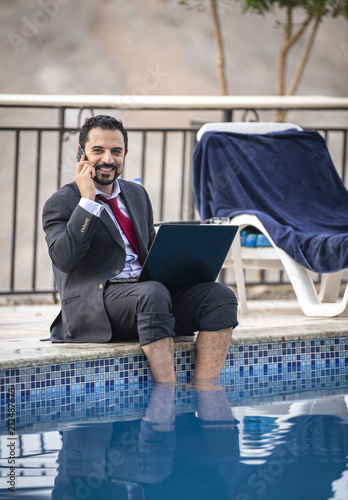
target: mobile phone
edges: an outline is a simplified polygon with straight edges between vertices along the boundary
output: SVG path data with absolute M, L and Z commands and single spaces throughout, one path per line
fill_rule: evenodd
M 81 146 L 78 150 L 76 157 L 77 161 L 80 162 L 83 155 L 85 156 L 85 160 L 87 161 L 87 157 L 85 152 L 83 148 Z

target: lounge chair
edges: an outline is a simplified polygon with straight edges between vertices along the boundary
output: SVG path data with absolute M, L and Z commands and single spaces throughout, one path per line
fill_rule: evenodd
M 240 238 L 235 238 L 226 266 L 233 262 L 241 313 L 247 313 L 244 273 L 244 268 L 251 267 L 262 269 L 285 269 L 293 288 L 303 313 L 308 316 L 338 316 L 348 307 L 348 285 L 341 301 L 337 302 L 343 270 L 348 268 L 348 193 L 333 164 L 323 138 L 315 131 L 304 131 L 296 125 L 287 123 L 255 123 L 206 123 L 197 133 L 198 142 L 193 155 L 193 170 L 195 202 L 202 220 L 214 217 L 229 217 L 231 224 L 238 225 L 240 230 L 250 226 L 254 227 L 270 241 L 272 248 L 245 248 L 240 245 Z M 321 274 L 321 291 L 317 293 L 313 280 L 313 273 Z

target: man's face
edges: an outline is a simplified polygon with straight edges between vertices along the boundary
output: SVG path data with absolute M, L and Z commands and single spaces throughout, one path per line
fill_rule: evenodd
M 97 187 L 113 184 L 116 178 L 123 172 L 125 157 L 127 153 L 125 149 L 124 138 L 122 132 L 119 130 L 104 130 L 98 127 L 90 130 L 88 135 L 88 139 L 84 148 L 89 162 L 93 164 L 96 172 L 96 175 L 94 181 Z

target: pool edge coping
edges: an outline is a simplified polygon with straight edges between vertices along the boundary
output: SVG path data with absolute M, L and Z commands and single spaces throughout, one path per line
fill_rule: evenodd
M 4 370 L 34 366 L 39 366 L 64 363 L 104 359 L 138 355 L 145 356 L 139 344 L 135 342 L 124 342 L 115 344 L 99 344 L 95 343 L 81 344 L 72 343 L 56 344 L 49 343 L 52 348 L 52 352 L 49 352 L 49 348 L 44 352 L 39 349 L 35 349 L 35 354 L 27 353 L 33 348 L 26 348 L 14 349 L 16 355 L 10 359 L 0 362 L 0 371 Z M 311 330 L 310 325 L 305 327 L 301 326 L 294 326 L 286 328 L 280 332 L 279 326 L 271 327 L 268 328 L 268 333 L 264 333 L 264 329 L 260 328 L 246 329 L 240 332 L 236 331 L 233 335 L 230 347 L 241 345 L 247 345 L 277 343 L 293 341 L 348 337 L 348 327 L 343 327 L 339 328 L 335 325 L 325 325 L 325 329 L 318 330 L 318 327 L 313 325 Z M 186 340 L 176 338 L 175 343 L 175 352 L 190 351 L 195 351 L 195 343 L 194 339 L 186 337 Z M 33 339 L 40 343 L 40 339 Z

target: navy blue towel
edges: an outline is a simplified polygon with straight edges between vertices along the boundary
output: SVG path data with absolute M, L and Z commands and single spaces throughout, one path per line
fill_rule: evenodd
M 193 157 L 193 180 L 195 200 L 201 219 L 207 219 L 213 217 L 231 217 L 244 213 L 256 215 L 266 228 L 276 245 L 281 248 L 296 261 L 310 270 L 320 273 L 335 272 L 348 267 L 348 193 L 334 166 L 324 140 L 317 131 L 298 131 L 294 129 L 283 132 L 277 132 L 264 135 L 254 135 L 218 132 L 208 132 L 204 134 L 195 149 Z

